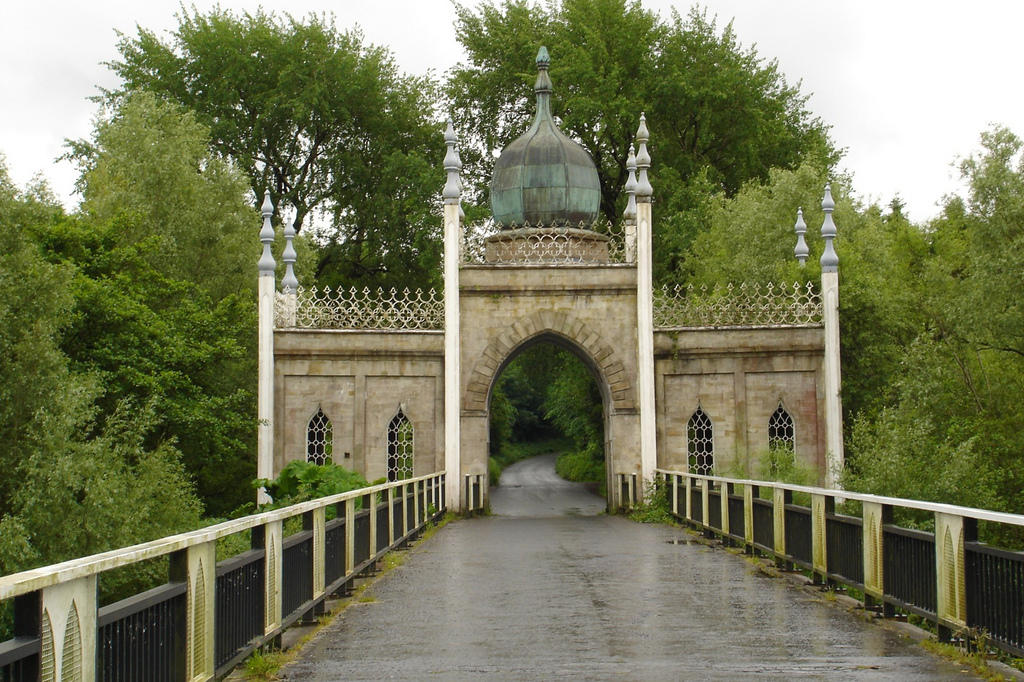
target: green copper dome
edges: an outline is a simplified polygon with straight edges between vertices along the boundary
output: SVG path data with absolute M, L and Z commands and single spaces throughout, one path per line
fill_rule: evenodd
M 495 163 L 491 184 L 491 205 L 494 221 L 503 226 L 518 225 L 545 226 L 591 224 L 598 219 L 601 195 L 596 165 L 583 147 L 563 134 L 556 126 L 551 113 L 550 100 L 552 85 L 547 71 L 550 60 L 546 47 L 541 47 L 537 57 L 538 77 L 536 82 L 537 112 L 531 128 L 505 148 Z

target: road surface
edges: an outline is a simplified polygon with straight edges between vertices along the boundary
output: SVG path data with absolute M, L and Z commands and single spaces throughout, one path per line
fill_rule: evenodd
M 735 680 L 756 675 L 762 679 L 883 680 L 963 680 L 976 678 L 886 628 L 873 625 L 784 581 L 763 575 L 742 558 L 693 542 L 691 536 L 680 528 L 637 524 L 619 516 L 595 515 L 604 509 L 604 500 L 554 476 L 552 455 L 527 461 L 508 469 L 492 496 L 493 515 L 454 522 L 410 551 L 404 564 L 374 583 L 365 602 L 351 605 L 302 650 L 300 659 L 281 671 L 282 679 L 319 681 L 372 680 Z

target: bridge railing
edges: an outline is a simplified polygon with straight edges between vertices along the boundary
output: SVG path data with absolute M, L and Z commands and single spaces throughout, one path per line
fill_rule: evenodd
M 781 565 L 806 569 L 817 583 L 842 584 L 863 592 L 866 607 L 879 607 L 885 615 L 893 615 L 896 609 L 934 621 L 941 639 L 950 639 L 954 634 L 985 641 L 1015 656 L 1024 656 L 1024 553 L 993 547 L 978 541 L 978 522 L 1014 527 L 1024 526 L 1024 516 L 958 506 L 779 483 L 698 475 L 680 471 L 658 470 L 666 485 L 673 515 L 687 523 L 753 553 L 768 555 Z M 928 531 L 898 526 L 893 519 L 901 512 L 932 517 L 934 529 Z M 859 503 L 860 515 L 837 514 L 837 503 Z M 795 495 L 806 504 L 793 504 Z
M 47 680 L 101 680 L 194 681 L 223 676 L 258 647 L 276 641 L 287 626 L 322 614 L 327 595 L 347 592 L 356 576 L 371 569 L 385 553 L 408 542 L 445 511 L 445 473 L 441 472 L 314 500 L 130 547 L 0 578 L 0 600 L 14 600 L 14 638 L 0 643 L 0 682 Z M 169 569 L 167 583 L 101 608 L 96 585 L 105 573 L 156 559 L 166 559 Z M 217 562 L 218 546 L 247 540 L 250 549 Z

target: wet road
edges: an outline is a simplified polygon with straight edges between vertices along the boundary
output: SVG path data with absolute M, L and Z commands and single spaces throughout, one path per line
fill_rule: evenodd
M 484 677 L 496 680 L 733 680 L 755 675 L 766 679 L 941 680 L 976 679 L 885 628 L 865 623 L 838 606 L 824 603 L 784 581 L 762 575 L 741 558 L 688 541 L 690 536 L 678 528 L 635 524 L 618 516 L 597 516 L 605 501 L 553 476 L 553 458 L 547 456 L 510 468 L 492 494 L 494 516 L 458 521 L 409 552 L 406 563 L 370 587 L 371 602 L 353 604 L 303 649 L 301 658 L 280 673 L 287 680 L 466 680 Z

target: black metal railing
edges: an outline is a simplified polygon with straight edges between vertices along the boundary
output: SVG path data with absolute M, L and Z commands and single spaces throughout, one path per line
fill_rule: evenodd
M 445 511 L 444 472 L 424 477 L 369 487 L 225 522 L 199 530 L 19 574 L 0 577 L 0 600 L 13 600 L 14 638 L 0 643 L 0 682 L 38 681 L 42 672 L 42 624 L 39 618 L 50 598 L 65 599 L 70 592 L 81 614 L 82 642 L 95 643 L 95 649 L 81 653 L 96 664 L 96 679 L 117 682 L 123 680 L 182 681 L 190 670 L 195 677 L 222 676 L 257 648 L 277 640 L 287 625 L 321 610 L 328 595 L 342 589 L 387 552 L 408 541 Z M 95 582 L 115 570 L 161 558 L 169 567 L 169 582 L 99 609 Z M 215 572 L 210 564 L 217 550 L 232 546 L 243 537 L 253 548 L 217 563 Z M 284 538 L 284 532 L 299 520 L 302 529 Z
M 887 525 L 883 528 L 883 568 L 885 597 L 900 607 L 926 617 L 934 617 L 937 611 L 936 594 L 936 553 L 933 533 Z
M 0 644 L 0 682 L 37 682 L 40 673 L 39 660 L 41 645 L 40 638 L 16 638 Z
M 720 490 L 709 488 L 708 493 L 709 506 L 708 507 L 708 521 L 707 525 L 712 529 L 719 531 L 723 530 L 722 519 Z
M 215 590 L 215 667 L 218 671 L 229 666 L 242 657 L 252 643 L 258 641 L 264 633 L 265 609 L 265 550 L 255 549 L 218 563 Z
M 690 501 L 691 517 L 693 521 L 700 524 L 704 524 L 703 511 L 703 491 L 699 484 L 695 482 L 695 485 L 690 485 Z
M 290 578 L 282 584 L 282 610 L 285 622 L 300 618 L 311 608 L 313 597 L 313 531 L 304 531 L 284 539 L 283 545 L 283 573 Z
M 745 539 L 745 523 L 744 500 L 742 495 L 729 495 L 728 502 L 729 530 L 729 535 L 733 538 L 741 541 Z
M 1024 657 L 1024 553 L 1008 551 L 973 542 L 966 542 L 965 547 L 967 626 L 984 632 L 986 636 L 1017 657 Z
M 826 518 L 826 562 L 828 575 L 858 589 L 863 589 L 864 576 L 863 531 L 861 519 L 854 517 L 835 514 L 829 514 Z
M 932 620 L 941 638 L 949 639 L 958 632 L 966 639 L 996 647 L 1015 656 L 1024 657 L 1024 553 L 977 543 L 978 522 L 984 521 L 995 537 L 1013 537 L 1024 525 L 1024 516 L 936 503 L 884 497 L 831 489 L 658 470 L 657 474 L 669 482 L 677 503 L 672 512 L 708 534 L 742 542 L 748 550 L 757 549 L 771 556 L 778 563 L 795 564 L 809 571 L 814 580 L 844 584 L 862 591 L 866 606 L 880 607 L 883 617 L 900 610 Z M 926 519 L 924 512 L 932 512 L 939 534 L 895 525 L 894 518 Z M 729 533 L 719 527 L 720 496 L 741 486 L 752 495 L 728 495 Z M 835 513 L 836 507 L 846 499 L 863 517 Z M 747 543 L 742 525 L 749 514 L 753 521 L 753 543 Z M 708 519 L 702 519 L 705 486 L 709 493 Z M 689 520 L 681 496 L 690 491 Z M 776 550 L 776 528 L 781 528 L 786 534 Z M 809 500 L 810 506 L 792 503 L 794 498 Z M 769 491 L 773 493 L 764 500 L 760 493 Z
M 346 540 L 345 519 L 341 517 L 328 522 L 325 527 L 325 583 L 328 593 L 338 590 L 346 575 Z M 386 526 L 384 535 L 386 536 Z
M 791 562 L 810 569 L 813 561 L 812 532 L 812 522 L 810 510 L 806 507 L 788 504 L 785 507 L 784 521 L 785 535 L 785 544 L 787 559 Z
M 774 519 L 773 502 L 769 500 L 764 500 L 754 497 L 753 502 L 752 514 L 753 520 L 753 529 L 754 545 L 765 551 L 774 552 Z
M 180 655 L 184 648 L 182 620 L 186 615 L 186 584 L 175 581 L 99 609 L 98 618 L 99 678 L 107 682 L 132 682 L 138 680 L 150 680 L 154 682 L 175 682 L 185 678 L 185 659 Z

